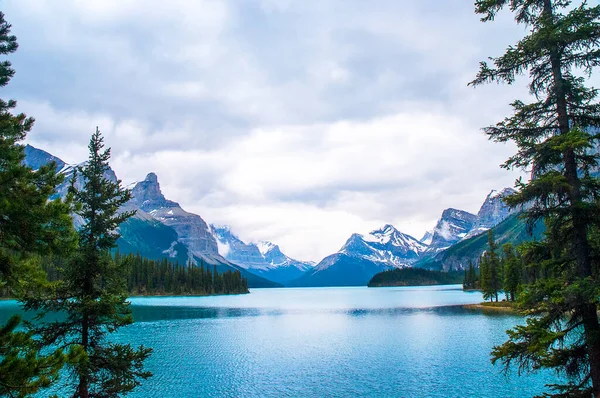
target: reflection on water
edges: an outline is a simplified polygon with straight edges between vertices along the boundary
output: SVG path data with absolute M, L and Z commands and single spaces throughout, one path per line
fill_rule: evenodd
M 553 375 L 544 373 L 526 377 L 505 377 L 490 362 L 490 349 L 505 340 L 505 330 L 524 320 L 518 316 L 501 314 L 490 315 L 464 309 L 460 305 L 481 302 L 481 294 L 476 292 L 464 293 L 459 287 L 389 288 L 255 289 L 249 295 L 204 297 L 132 297 L 132 308 L 136 322 L 112 337 L 116 340 L 153 347 L 154 353 L 146 365 L 155 374 L 132 397 L 338 397 L 357 396 L 380 397 L 525 397 L 541 393 L 545 383 L 558 381 Z M 0 302 L 0 318 L 6 319 L 16 308 L 15 302 Z

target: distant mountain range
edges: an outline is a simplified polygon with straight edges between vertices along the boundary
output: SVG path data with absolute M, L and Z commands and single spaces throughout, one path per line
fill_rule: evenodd
M 477 259 L 485 249 L 487 242 L 485 231 L 491 228 L 495 230 L 500 243 L 522 241 L 529 238 L 524 225 L 502 199 L 515 191 L 510 188 L 490 192 L 476 215 L 462 210 L 451 208 L 444 210 L 436 225 L 420 239 L 404 234 L 389 224 L 367 234 L 352 234 L 338 252 L 327 256 L 317 264 L 291 258 L 284 254 L 276 244 L 269 242 L 245 243 L 226 226 L 209 225 L 201 216 L 185 211 L 178 203 L 163 197 L 156 173 L 149 173 L 145 179 L 132 185 L 132 199 L 122 210 L 136 210 L 136 214 L 120 226 L 121 237 L 117 243 L 120 251 L 126 253 L 138 253 L 150 259 L 168 258 L 172 261 L 215 267 L 221 272 L 228 270 L 238 270 L 247 278 L 250 287 L 303 286 L 365 286 L 374 274 L 388 269 L 412 267 L 447 270 L 460 270 L 468 266 L 469 260 Z M 57 189 L 56 196 L 65 196 L 74 167 L 44 151 L 27 145 L 25 149 L 27 165 L 34 169 L 52 161 L 56 163 L 58 171 L 66 176 L 65 182 Z M 118 180 L 113 170 L 108 170 L 104 176 L 112 181 Z M 534 230 L 534 237 L 540 237 L 543 226 Z M 74 222 L 77 227 L 83 220 L 75 218 Z
M 485 231 L 494 227 L 515 213 L 501 200 L 515 191 L 507 188 L 500 191 L 491 191 L 482 205 L 477 215 L 461 210 L 451 208 L 444 210 L 434 228 L 418 240 L 399 231 L 391 225 L 387 225 L 366 235 L 353 234 L 338 252 L 326 257 L 314 268 L 288 284 L 295 286 L 311 286 L 366 285 L 374 274 L 394 268 L 413 267 L 448 270 L 460 270 L 468 266 L 468 260 L 479 257 L 483 252 L 487 243 Z M 526 232 L 522 222 L 513 216 L 513 225 L 518 231 L 510 230 L 503 235 L 501 243 L 508 241 L 521 241 Z M 464 252 L 464 261 L 452 255 L 444 255 L 460 245 L 471 249 Z M 473 240 L 477 240 L 477 245 L 468 245 Z
M 297 278 L 305 272 L 313 268 L 314 264 L 310 262 L 304 262 L 293 259 L 282 253 L 278 245 L 265 241 L 247 244 L 232 233 L 229 227 L 218 227 L 211 225 L 212 234 L 216 239 L 219 253 L 228 260 L 246 269 L 250 272 L 279 283 L 286 283 Z
M 238 265 L 229 261 L 218 253 L 218 245 L 207 223 L 199 216 L 185 211 L 175 202 L 166 199 L 161 192 L 157 177 L 154 173 L 150 173 L 144 180 L 135 184 L 132 189 L 132 200 L 124 206 L 122 210 L 136 210 L 136 214 L 118 227 L 121 237 L 117 243 L 119 250 L 124 253 L 139 253 L 145 257 L 152 259 L 166 258 L 184 264 L 190 262 L 208 267 L 216 267 L 219 272 L 230 270 L 239 270 L 248 281 L 249 287 L 274 287 L 282 285 L 250 272 Z M 78 165 L 69 165 L 49 153 L 28 145 L 25 149 L 26 156 L 25 163 L 34 170 L 44 163 L 55 162 L 62 167 L 58 171 L 66 176 L 65 181 L 57 189 L 57 195 L 65 195 L 67 190 L 73 170 Z M 104 176 L 113 181 L 118 180 L 113 170 L 108 170 Z M 82 221 L 75 218 L 75 226 Z M 78 180 L 75 184 L 81 186 L 82 181 Z
M 294 286 L 352 285 L 362 286 L 366 284 L 374 274 L 388 269 L 406 267 L 410 266 L 418 260 L 421 254 L 427 250 L 428 246 L 411 236 L 402 233 L 391 225 L 386 225 L 382 228 L 373 231 L 366 235 L 353 234 L 338 252 L 326 257 L 315 267 L 290 284 Z

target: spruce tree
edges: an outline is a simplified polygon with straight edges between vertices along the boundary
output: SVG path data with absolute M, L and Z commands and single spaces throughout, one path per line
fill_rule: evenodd
M 491 276 L 491 272 L 488 257 L 485 252 L 480 258 L 479 265 L 480 263 L 480 288 L 483 294 L 484 300 L 488 300 L 492 301 L 493 299 Z
M 129 344 L 117 344 L 107 340 L 107 334 L 133 322 L 126 293 L 125 264 L 114 262 L 109 251 L 114 247 L 119 236 L 116 230 L 120 223 L 132 216 L 134 212 L 119 212 L 120 207 L 130 199 L 130 192 L 122 188 L 120 181 L 109 181 L 104 175 L 109 166 L 110 149 L 105 150 L 101 134 L 97 129 L 90 141 L 89 148 L 90 154 L 88 162 L 77 170 L 83 182 L 83 186 L 79 191 L 72 183 L 71 190 L 77 206 L 75 212 L 85 221 L 79 232 L 79 246 L 77 252 L 66 265 L 61 280 L 50 296 L 28 300 L 27 309 L 38 311 L 38 319 L 42 319 L 48 313 L 65 313 L 65 318 L 52 323 L 39 325 L 36 330 L 45 342 L 69 348 L 73 351 L 79 351 L 83 354 L 78 361 L 70 362 L 69 367 L 75 382 L 69 395 L 82 398 L 95 397 L 116 397 L 131 391 L 152 374 L 143 369 L 144 360 L 150 355 L 151 350 L 143 347 L 134 348 Z
M 39 255 L 48 255 L 52 253 L 66 253 L 74 247 L 76 239 L 69 213 L 69 206 L 58 199 L 50 202 L 49 198 L 62 178 L 56 174 L 55 164 L 46 165 L 35 171 L 24 165 L 25 153 L 21 143 L 33 126 L 34 120 L 24 114 L 12 114 L 17 101 L 0 99 L 0 287 L 14 298 L 31 292 L 39 284 L 44 283 L 45 278 L 39 267 Z M 42 387 L 48 386 L 57 376 L 65 358 L 61 350 L 54 350 L 46 355 L 40 355 L 38 342 L 30 331 L 18 329 L 20 317 L 16 314 L 0 330 L 0 396 L 24 396 L 35 393 Z M 6 56 L 16 51 L 18 46 L 16 37 L 10 34 L 11 25 L 5 21 L 4 14 L 0 11 L 0 54 Z M 0 87 L 6 86 L 15 73 L 9 60 L 0 62 Z
M 507 369 L 514 363 L 522 371 L 550 368 L 567 377 L 567 384 L 551 386 L 556 396 L 575 395 L 600 397 L 600 326 L 597 313 L 599 292 L 598 277 L 598 251 L 590 240 L 590 234 L 598 228 L 600 184 L 591 172 L 598 159 L 598 153 L 591 150 L 599 144 L 600 109 L 596 89 L 586 86 L 586 79 L 600 63 L 600 6 L 581 2 L 575 5 L 566 0 L 476 0 L 476 12 L 483 15 L 482 21 L 492 21 L 502 9 L 507 8 L 514 13 L 516 22 L 527 27 L 527 35 L 499 57 L 492 59 L 493 66 L 483 61 L 473 86 L 495 81 L 511 84 L 521 75 L 529 75 L 529 90 L 533 97 L 530 104 L 518 99 L 512 103 L 513 113 L 495 126 L 484 129 L 490 138 L 498 142 L 515 142 L 518 152 L 506 161 L 504 168 L 532 169 L 531 181 L 517 181 L 518 193 L 507 200 L 513 206 L 527 204 L 525 216 L 530 226 L 539 219 L 545 219 L 548 233 L 544 241 L 527 247 L 527 266 L 536 279 L 525 287 L 520 297 L 521 307 L 530 315 L 526 324 L 509 331 L 509 341 L 493 350 L 493 362 L 501 361 Z
M 481 258 L 480 266 L 481 268 L 481 288 L 485 300 L 490 299 L 490 302 L 494 300 L 498 303 L 498 292 L 502 289 L 501 282 L 501 265 L 497 251 L 498 247 L 494 239 L 493 230 L 488 230 L 488 248 Z
M 469 277 L 471 284 L 470 288 L 473 289 L 477 288 L 477 277 L 475 269 L 475 267 L 472 261 L 469 261 Z
M 513 245 L 509 243 L 502 246 L 503 254 L 504 284 L 504 289 L 508 301 L 515 301 L 516 295 L 520 285 L 521 285 L 521 270 L 519 260 L 515 254 Z

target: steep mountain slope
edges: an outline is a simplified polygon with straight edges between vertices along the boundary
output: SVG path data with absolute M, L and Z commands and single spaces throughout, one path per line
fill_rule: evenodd
M 256 274 L 279 283 L 285 283 L 300 276 L 306 271 L 312 268 L 312 263 L 298 261 L 291 258 L 282 253 L 279 247 L 269 242 L 261 242 L 257 244 L 252 243 L 248 244 L 239 239 L 228 227 L 218 227 L 211 225 L 211 230 L 217 242 L 219 253 L 228 260 Z
M 354 234 L 349 238 L 340 251 L 325 258 L 316 266 L 294 281 L 289 283 L 293 286 L 323 286 L 366 285 L 372 276 L 377 273 L 388 269 L 411 266 L 428 247 L 411 236 L 401 232 L 390 225 L 386 225 L 382 228 L 373 231 L 366 235 Z
M 466 239 L 439 253 L 435 256 L 431 258 L 423 258 L 414 265 L 416 267 L 438 270 L 461 270 L 467 268 L 471 260 L 476 265 L 479 258 L 487 248 L 488 233 L 482 233 L 482 234 Z M 543 235 L 545 228 L 542 222 L 538 222 L 533 229 L 532 234 L 528 233 L 525 222 L 519 218 L 517 214 L 513 214 L 499 224 L 492 228 L 495 239 L 500 246 L 509 242 L 515 245 L 529 240 L 540 239 Z
M 477 215 L 477 219 L 473 227 L 466 236 L 465 239 L 478 235 L 497 225 L 503 221 L 517 210 L 511 209 L 504 203 L 503 199 L 508 196 L 513 194 L 517 191 L 511 188 L 505 188 L 500 191 L 493 190 L 488 194 Z
M 66 166 L 65 162 L 47 152 L 27 144 L 24 148 L 25 156 L 25 164 L 32 169 L 35 170 L 39 169 L 42 166 L 52 162 L 56 162 L 56 170 L 57 172 L 61 170 Z
M 372 231 L 368 235 L 353 234 L 344 245 L 339 252 L 354 257 L 360 257 L 366 260 L 377 262 L 387 263 L 391 266 L 400 267 L 409 265 L 417 260 L 422 252 L 426 250 L 427 246 L 411 236 L 403 233 L 402 233 L 389 224 L 380 229 Z
M 165 199 L 162 194 L 155 174 L 150 173 L 145 180 L 137 184 L 132 191 L 133 199 L 123 207 L 123 210 L 136 210 L 136 214 L 118 227 L 122 237 L 117 241 L 117 246 L 122 253 L 139 253 L 148 258 L 154 259 L 167 258 L 186 265 L 190 261 L 212 267 L 216 267 L 219 272 L 230 270 L 239 270 L 248 281 L 249 287 L 272 287 L 280 285 L 249 272 L 245 269 L 230 262 L 218 254 L 216 242 L 207 225 L 201 217 L 184 211 L 177 203 Z M 48 153 L 27 145 L 25 162 L 29 167 L 36 168 L 52 160 L 61 166 L 60 173 L 65 174 L 65 180 L 57 189 L 56 197 L 64 197 L 70 184 L 70 178 L 77 165 L 69 165 Z M 117 177 L 111 168 L 105 174 L 106 179 L 116 181 Z M 75 226 L 81 225 L 81 218 L 74 217 Z M 82 187 L 83 182 L 79 177 L 74 185 Z
M 478 216 L 465 211 L 452 208 L 444 210 L 441 217 L 433 230 L 433 234 L 430 246 L 430 251 L 438 251 L 451 246 L 464 238 L 474 226 Z
M 288 286 L 309 287 L 334 286 L 365 286 L 372 277 L 376 273 L 393 268 L 383 263 L 374 262 L 360 257 L 355 257 L 342 253 L 336 253 L 325 258 L 313 269 L 308 271 L 299 278 L 289 283 Z
M 238 270 L 248 281 L 249 287 L 271 287 L 278 286 L 278 284 L 248 271 L 244 268 L 227 260 L 218 253 L 217 243 L 207 223 L 198 215 L 184 211 L 176 202 L 166 199 L 162 193 L 155 173 L 149 173 L 144 180 L 135 184 L 132 190 L 132 198 L 126 208 L 137 209 L 136 216 L 144 221 L 141 225 L 149 229 L 150 223 L 155 229 L 158 225 L 149 221 L 153 221 L 174 231 L 176 239 L 170 241 L 168 248 L 161 247 L 161 253 L 165 257 L 181 259 L 187 253 L 187 261 L 212 267 L 216 267 L 219 272 L 224 272 L 231 269 Z M 124 240 L 131 240 L 132 231 L 125 229 Z M 156 236 L 158 230 L 146 235 Z M 133 231 L 140 231 L 141 227 L 139 224 Z M 134 247 L 140 246 L 139 240 Z M 144 242 L 148 241 L 147 237 Z M 138 232 L 138 236 L 142 235 Z

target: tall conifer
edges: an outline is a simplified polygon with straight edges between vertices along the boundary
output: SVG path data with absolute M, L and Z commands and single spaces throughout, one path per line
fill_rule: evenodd
M 598 159 L 598 153 L 591 150 L 598 145 L 600 121 L 600 105 L 597 101 L 597 90 L 586 86 L 586 79 L 600 63 L 600 5 L 590 6 L 586 1 L 575 4 L 567 0 L 476 0 L 475 11 L 483 16 L 482 21 L 492 21 L 502 9 L 507 8 L 514 13 L 515 21 L 527 28 L 526 36 L 499 57 L 491 59 L 493 65 L 483 62 L 473 85 L 495 82 L 513 83 L 521 75 L 528 74 L 532 103 L 517 100 L 512 103 L 513 114 L 494 126 L 484 129 L 490 138 L 498 142 L 515 142 L 519 150 L 504 164 L 506 168 L 532 169 L 532 181 L 516 183 L 519 193 L 507 199 L 512 206 L 528 204 L 525 216 L 531 225 L 540 218 L 545 220 L 548 232 L 546 240 L 540 244 L 527 246 L 527 267 L 537 279 L 527 286 L 521 296 L 522 307 L 530 315 L 526 324 L 509 331 L 509 341 L 493 350 L 493 361 L 502 361 L 507 368 L 514 362 L 520 370 L 534 370 L 545 367 L 553 369 L 568 377 L 568 384 L 552 386 L 556 396 L 589 395 L 600 397 L 600 324 L 598 319 L 599 277 L 598 254 L 590 240 L 590 233 L 598 228 L 600 184 L 591 172 Z
M 17 101 L 0 99 L 0 287 L 14 297 L 27 295 L 46 279 L 40 270 L 38 254 L 66 253 L 74 247 L 76 239 L 69 213 L 69 206 L 59 200 L 48 200 L 61 180 L 61 176 L 56 175 L 55 164 L 49 164 L 34 171 L 23 164 L 25 158 L 24 149 L 21 143 L 33 126 L 34 120 L 24 114 L 12 114 Z M 40 354 L 38 342 L 30 332 L 18 329 L 20 317 L 16 314 L 0 330 L 0 396 L 24 396 L 35 393 L 42 387 L 48 386 L 58 375 L 58 371 L 62 366 L 64 357 L 61 350 L 55 350 L 47 356 Z M 0 55 L 5 56 L 15 52 L 18 46 L 16 37 L 10 34 L 11 25 L 5 21 L 4 14 L 0 11 Z M 6 86 L 14 75 L 10 60 L 0 61 L 0 87 Z
M 72 192 L 77 207 L 75 212 L 85 221 L 79 232 L 79 249 L 65 267 L 62 280 L 51 296 L 28 300 L 28 309 L 39 311 L 38 320 L 49 312 L 64 312 L 67 318 L 48 324 L 42 324 L 36 330 L 46 342 L 79 351 L 83 354 L 79 360 L 71 363 L 69 368 L 76 382 L 72 387 L 71 396 L 83 398 L 94 397 L 117 397 L 132 390 L 152 374 L 143 369 L 144 360 L 150 355 L 151 350 L 143 347 L 134 348 L 129 344 L 117 344 L 107 340 L 107 334 L 133 322 L 127 298 L 124 265 L 113 260 L 109 251 L 114 247 L 119 236 L 116 230 L 120 223 L 132 216 L 134 212 L 120 212 L 119 208 L 131 198 L 130 192 L 122 188 L 120 181 L 112 182 L 105 177 L 110 156 L 110 149 L 105 150 L 101 134 L 97 129 L 90 141 L 89 148 L 90 154 L 88 162 L 78 169 L 84 185 L 79 191 L 72 183 Z

